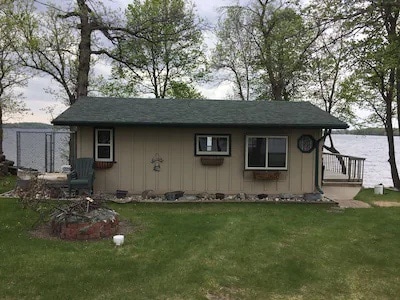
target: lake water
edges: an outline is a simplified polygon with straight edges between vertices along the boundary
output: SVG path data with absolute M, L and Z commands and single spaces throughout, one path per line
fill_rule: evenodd
M 363 185 L 366 187 L 372 187 L 380 183 L 384 184 L 384 186 L 393 186 L 390 170 L 390 166 L 388 162 L 388 145 L 386 136 L 374 136 L 352 135 L 333 135 L 334 145 L 341 154 L 366 158 L 364 168 L 364 178 Z M 395 141 L 396 156 L 397 166 L 400 173 L 400 137 L 396 136 Z
M 50 150 L 54 148 L 54 171 L 60 170 L 62 165 L 68 164 L 69 149 L 68 145 L 69 139 L 69 134 L 64 130 L 58 130 L 51 134 L 51 130 L 39 129 L 3 128 L 3 150 L 6 158 L 15 162 L 17 166 L 17 132 L 19 132 L 20 138 L 20 166 L 32 168 L 36 169 L 42 172 L 46 170 L 46 164 L 47 166 L 47 170 L 50 170 Z
M 335 147 L 341 152 L 341 154 L 366 158 L 364 174 L 364 187 L 372 187 L 377 184 L 381 183 L 387 186 L 393 186 L 388 159 L 388 151 L 387 138 L 383 136 L 340 135 L 333 135 L 334 143 Z M 22 142 L 21 145 L 21 165 L 38 169 L 44 171 L 45 149 L 45 138 L 43 132 L 47 130 L 29 130 L 32 134 L 23 134 L 21 138 Z M 3 144 L 4 152 L 7 158 L 16 162 L 17 158 L 17 150 L 16 133 L 18 130 L 26 132 L 28 130 L 13 128 L 4 128 L 4 139 Z M 63 135 L 56 135 L 55 170 L 59 169 L 61 165 L 67 164 L 67 155 L 68 143 Z M 400 137 L 395 137 L 395 141 L 397 164 L 400 172 Z

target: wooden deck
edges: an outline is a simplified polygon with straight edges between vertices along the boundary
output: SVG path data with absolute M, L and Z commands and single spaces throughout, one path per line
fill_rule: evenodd
M 337 173 L 330 171 L 325 171 L 324 173 L 323 186 L 362 186 L 363 181 L 359 179 L 349 179 L 349 177 L 347 174 L 343 174 Z
M 323 178 L 323 185 L 348 186 L 362 186 L 363 181 L 364 163 L 365 159 L 363 158 L 345 155 L 328 153 L 323 153 L 323 163 L 324 167 Z

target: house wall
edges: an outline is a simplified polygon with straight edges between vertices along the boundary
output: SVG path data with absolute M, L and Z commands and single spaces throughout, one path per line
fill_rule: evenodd
M 269 194 L 288 193 L 300 194 L 315 191 L 315 149 L 310 153 L 302 153 L 297 147 L 297 139 L 303 134 L 310 134 L 317 139 L 321 136 L 321 130 L 299 129 L 250 129 L 202 128 L 198 129 L 188 128 L 123 127 L 116 127 L 114 132 L 115 138 L 115 163 L 110 169 L 100 169 L 95 172 L 95 192 L 114 192 L 118 189 L 127 191 L 134 194 L 138 194 L 145 190 L 151 189 L 158 193 L 164 193 L 168 191 L 182 190 L 188 194 L 204 192 L 214 193 L 219 192 L 230 194 L 241 192 L 252 194 L 265 193 Z M 245 137 L 247 135 L 267 135 L 288 136 L 288 171 L 280 171 L 280 178 L 276 180 L 259 180 L 253 179 L 253 171 L 244 171 L 245 151 Z M 194 155 L 194 137 L 196 133 L 209 134 L 231 134 L 231 157 L 224 157 L 224 164 L 220 166 L 205 166 L 201 164 L 200 157 Z M 93 127 L 80 127 L 78 131 L 77 148 L 78 157 L 93 157 L 93 142 L 94 131 Z M 163 160 L 159 173 L 153 170 L 152 158 L 158 154 Z

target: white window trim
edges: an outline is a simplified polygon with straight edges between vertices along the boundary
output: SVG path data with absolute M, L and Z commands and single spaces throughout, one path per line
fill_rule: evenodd
M 245 170 L 287 170 L 288 168 L 288 136 L 273 136 L 253 135 L 246 135 L 245 142 Z M 265 160 L 266 162 L 266 166 L 264 167 L 249 167 L 248 164 L 248 144 L 249 138 L 264 138 L 267 140 L 266 143 L 266 156 Z M 285 163 L 285 167 L 268 167 L 268 139 L 270 138 L 284 138 L 286 142 L 286 152 Z
M 230 156 L 231 146 L 231 142 L 230 135 L 228 134 L 196 134 L 195 137 L 195 155 L 198 156 Z M 199 139 L 200 137 L 225 138 L 227 139 L 227 150 L 223 152 L 215 151 L 201 151 L 199 148 Z
M 114 160 L 114 130 L 111 128 L 95 128 L 95 161 L 104 162 L 113 162 Z M 109 131 L 110 133 L 110 143 L 106 144 L 100 143 L 98 143 L 98 131 Z M 110 148 L 110 158 L 99 158 L 98 155 L 98 147 L 101 146 L 109 146 Z

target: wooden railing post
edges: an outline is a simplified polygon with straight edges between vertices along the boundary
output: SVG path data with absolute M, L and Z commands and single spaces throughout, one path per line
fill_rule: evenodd
M 323 162 L 325 173 L 330 172 L 338 175 L 343 174 L 342 181 L 354 182 L 352 181 L 362 182 L 363 179 L 364 165 L 365 158 L 344 155 L 333 153 L 323 153 Z M 334 178 L 334 180 L 341 180 L 339 175 L 339 178 Z M 325 175 L 324 179 L 329 179 L 329 177 Z

